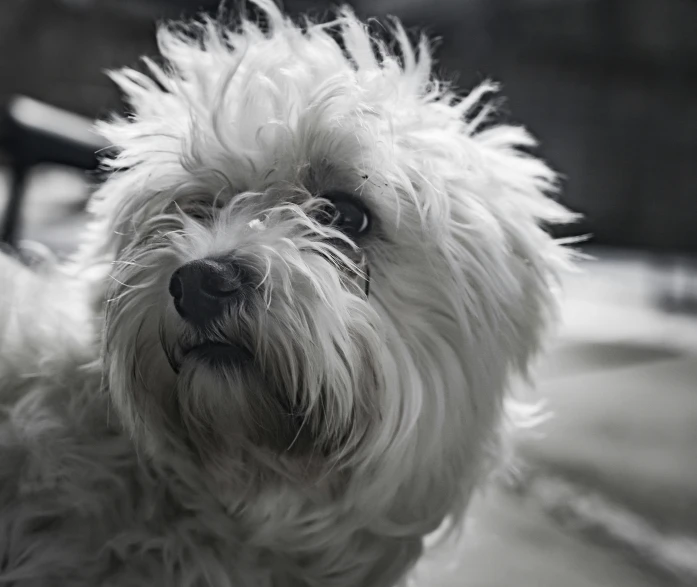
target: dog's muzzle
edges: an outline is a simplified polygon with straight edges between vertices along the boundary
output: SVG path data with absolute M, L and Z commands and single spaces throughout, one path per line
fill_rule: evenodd
M 206 258 L 186 263 L 174 272 L 170 278 L 169 289 L 177 313 L 186 321 L 200 328 L 204 328 L 220 317 L 250 294 L 250 290 L 255 287 L 253 275 L 249 267 L 232 258 Z M 358 272 L 353 276 L 357 285 L 367 298 L 370 291 L 370 272 L 366 254 L 362 252 L 356 264 Z

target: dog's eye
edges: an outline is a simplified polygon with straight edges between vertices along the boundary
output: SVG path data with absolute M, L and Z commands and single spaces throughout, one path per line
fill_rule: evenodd
M 193 200 L 180 205 L 180 209 L 189 217 L 199 222 L 211 222 L 216 216 L 224 204 L 220 199 L 213 202 L 206 200 Z
M 210 221 L 214 215 L 214 211 L 210 209 L 198 208 L 189 208 L 185 210 L 185 214 L 189 217 L 199 222 L 203 222 Z
M 317 219 L 324 224 L 331 225 L 350 237 L 356 237 L 360 235 L 365 234 L 369 231 L 371 223 L 370 213 L 360 200 L 354 196 L 343 192 L 331 192 L 321 195 L 321 199 L 326 200 L 327 204 L 321 207 Z

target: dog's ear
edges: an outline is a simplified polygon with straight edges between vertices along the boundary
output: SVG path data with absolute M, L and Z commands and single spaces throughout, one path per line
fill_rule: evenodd
M 424 130 L 418 153 L 425 162 L 421 178 L 415 175 L 424 215 L 432 215 L 429 232 L 444 264 L 443 275 L 450 282 L 446 291 L 454 337 L 453 356 L 444 366 L 462 369 L 462 385 L 449 384 L 445 404 L 450 413 L 461 410 L 459 421 L 441 433 L 440 465 L 431 468 L 432 486 L 446 492 L 436 501 L 443 504 L 439 514 L 456 518 L 463 512 L 470 495 L 500 458 L 500 421 L 512 377 L 526 373 L 556 315 L 558 276 L 568 267 L 572 252 L 545 231 L 546 224 L 571 222 L 577 217 L 554 199 L 558 191 L 557 174 L 540 158 L 531 153 L 536 141 L 525 129 L 491 119 L 496 85 L 486 82 L 459 101 L 450 94 L 424 106 L 443 114 L 440 128 Z M 425 501 L 434 501 L 431 489 L 421 491 Z
M 480 313 L 480 319 L 488 320 L 491 332 L 497 332 L 515 367 L 523 371 L 556 304 L 552 291 L 556 287 L 556 276 L 567 268 L 572 252 L 559 241 L 554 239 L 547 230 L 550 225 L 570 223 L 579 218 L 556 200 L 560 189 L 558 176 L 545 161 L 534 154 L 537 142 L 525 128 L 495 120 L 497 86 L 486 81 L 453 106 L 460 114 L 463 123 L 461 135 L 454 145 L 461 173 L 451 178 L 448 187 L 451 209 L 450 228 L 460 259 L 465 261 L 469 272 L 466 281 L 486 300 L 487 312 Z

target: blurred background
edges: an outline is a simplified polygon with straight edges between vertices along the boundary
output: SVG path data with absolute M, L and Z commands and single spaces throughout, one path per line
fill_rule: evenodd
M 476 501 L 465 535 L 418 568 L 422 586 L 560 587 L 697 585 L 697 261 L 697 23 L 697 3 L 693 0 L 358 0 L 350 3 L 362 17 L 398 16 L 410 30 L 422 30 L 437 40 L 438 72 L 464 90 L 488 77 L 503 82 L 506 118 L 526 124 L 541 141 L 540 151 L 565 177 L 563 201 L 586 217 L 571 233 L 593 235 L 581 249 L 592 257 L 565 280 L 562 327 L 538 367 L 538 391 L 556 415 L 515 445 L 515 475 L 502 477 Z M 0 22 L 0 200 L 2 239 L 7 245 L 64 256 L 73 251 L 85 219 L 84 204 L 96 181 L 94 150 L 107 147 L 89 132 L 91 121 L 124 108 L 104 70 L 135 64 L 140 55 L 154 53 L 155 22 L 218 10 L 219 0 L 3 0 Z M 332 3 L 315 0 L 289 0 L 282 3 L 287 12 L 326 15 Z

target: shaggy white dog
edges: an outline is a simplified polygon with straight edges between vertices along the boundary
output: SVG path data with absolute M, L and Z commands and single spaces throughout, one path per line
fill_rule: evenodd
M 525 370 L 553 310 L 552 280 L 567 254 L 538 224 L 569 220 L 569 214 L 546 195 L 555 189 L 555 174 L 523 150 L 534 142 L 521 127 L 487 126 L 485 98 L 495 89 L 486 83 L 461 99 L 432 77 L 427 43 L 412 47 L 398 24 L 392 31 L 396 53 L 370 37 L 366 28 L 346 9 L 331 25 L 293 24 L 265 0 L 265 27 L 246 20 L 232 30 L 210 21 L 160 29 L 161 65 L 146 59 L 150 76 L 128 69 L 113 76 L 133 106 L 131 115 L 100 127 L 119 153 L 105 163 L 112 172 L 91 203 L 94 220 L 78 256 L 65 266 L 39 274 L 3 257 L 0 400 L 0 586 L 75 586 L 387 587 L 401 582 L 422 551 L 422 538 L 448 519 L 460 523 L 470 496 L 494 461 L 509 377 Z

